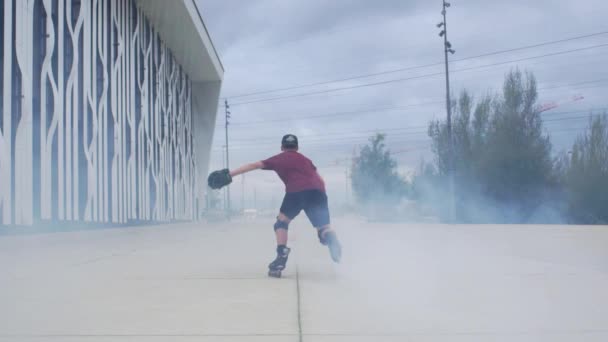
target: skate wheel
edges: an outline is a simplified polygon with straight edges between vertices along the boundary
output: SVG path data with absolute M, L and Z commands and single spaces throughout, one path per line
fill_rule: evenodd
M 281 278 L 281 271 L 279 270 L 271 270 L 268 272 L 268 276 L 271 277 L 277 278 Z

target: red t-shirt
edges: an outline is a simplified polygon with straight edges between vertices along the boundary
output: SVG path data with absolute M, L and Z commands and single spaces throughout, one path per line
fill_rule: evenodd
M 325 192 L 325 184 L 319 175 L 315 166 L 310 159 L 295 151 L 286 151 L 262 161 L 264 170 L 274 170 L 282 180 L 286 187 L 286 192 L 290 193 L 308 190 L 319 190 Z

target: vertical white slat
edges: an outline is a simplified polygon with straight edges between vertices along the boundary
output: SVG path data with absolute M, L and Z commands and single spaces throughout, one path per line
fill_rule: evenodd
M 191 215 L 190 219 L 194 220 L 198 219 L 196 205 L 196 194 L 198 193 L 197 189 L 196 176 L 197 175 L 194 162 L 195 158 L 194 148 L 193 129 L 192 106 L 192 82 L 188 79 L 188 100 L 186 108 L 187 112 L 189 132 L 188 136 L 189 142 L 189 153 L 188 153 L 190 173 L 190 180 L 189 182 L 191 193 L 189 197 L 191 210 Z
M 186 126 L 187 130 L 185 139 L 187 140 L 186 158 L 187 178 L 187 189 L 188 193 L 187 198 L 188 212 L 188 216 L 189 220 L 194 220 L 194 196 L 193 198 L 194 190 L 194 185 L 192 181 L 192 178 L 194 174 L 192 168 L 192 134 L 191 101 L 191 84 L 189 79 L 187 79 L 187 91 L 186 89 L 187 97 L 185 110 Z
M 65 163 L 64 167 L 65 173 L 65 196 L 66 202 L 65 206 L 66 212 L 66 220 L 72 220 L 72 209 L 73 205 L 72 200 L 72 123 L 72 113 L 73 81 L 74 83 L 73 67 L 69 68 L 66 82 L 65 95 Z M 73 2 L 70 0 L 66 0 L 65 5 L 65 15 L 66 27 L 73 43 L 73 37 L 71 31 L 71 10 Z M 72 45 L 72 65 L 74 65 L 73 60 L 76 53 L 74 48 Z
M 80 9 L 75 28 L 72 36 L 73 41 L 74 59 L 73 68 L 75 77 L 72 104 L 72 121 L 73 125 L 72 134 L 72 142 L 73 140 L 72 151 L 73 156 L 72 163 L 72 176 L 73 201 L 72 206 L 73 216 L 73 220 L 80 220 L 80 180 L 79 182 L 80 175 L 79 168 L 80 150 L 85 147 L 81 145 L 79 137 L 79 120 L 81 115 L 85 115 L 85 113 L 80 111 L 79 104 L 80 96 L 83 96 L 82 101 L 84 104 L 87 100 L 84 94 L 79 83 L 79 73 L 78 69 L 82 58 L 80 55 L 79 46 L 80 37 L 82 33 L 82 29 L 84 24 L 84 17 L 90 0 L 80 2 Z
M 148 149 L 147 128 L 148 116 L 149 112 L 147 88 L 148 84 L 149 52 L 148 48 L 149 44 L 149 39 L 147 35 L 147 26 L 144 21 L 144 17 L 141 9 L 137 9 L 139 43 L 137 47 L 139 61 L 141 66 L 137 69 L 137 85 L 139 90 L 140 100 L 140 119 L 138 127 L 138 174 L 137 176 L 139 183 L 138 193 L 139 197 L 139 220 L 149 220 L 147 208 L 149 204 L 147 199 L 149 186 L 147 153 Z
M 120 93 L 121 99 L 120 111 L 121 129 L 121 151 L 120 155 L 121 165 L 121 178 L 120 195 L 121 203 L 120 207 L 121 213 L 121 222 L 126 222 L 127 218 L 127 193 L 128 191 L 126 143 L 127 121 L 126 119 L 127 113 L 128 92 L 127 77 L 129 71 L 128 66 L 129 40 L 129 33 L 126 27 L 128 16 L 126 12 L 126 5 L 127 1 L 120 1 L 120 26 L 122 38 L 123 53 L 121 57 L 121 89 Z
M 168 74 L 168 102 L 166 105 L 167 110 L 165 114 L 166 118 L 165 151 L 166 149 L 165 162 L 165 182 L 167 186 L 167 195 L 166 199 L 167 203 L 167 218 L 168 220 L 172 219 L 173 207 L 173 179 L 172 175 L 173 153 L 172 154 L 174 136 L 173 132 L 174 116 L 175 111 L 174 108 L 175 100 L 174 95 L 175 85 L 174 81 L 175 73 L 175 66 L 167 48 L 166 53 L 167 59 L 171 61 L 170 67 L 170 71 Z
M 142 203 L 143 213 L 143 219 L 150 220 L 149 211 L 150 213 L 150 189 L 151 185 L 150 180 L 150 171 L 149 167 L 150 163 L 149 124 L 150 110 L 151 110 L 149 93 L 151 89 L 149 84 L 150 82 L 150 77 L 149 77 L 151 68 L 150 57 L 151 40 L 148 34 L 149 27 L 145 21 L 142 25 L 142 33 L 145 39 L 141 41 L 143 53 L 143 73 L 141 99 L 142 109 L 141 107 L 142 140 L 142 158 L 143 166 L 142 193 L 143 199 Z M 140 9 L 140 16 L 142 20 L 145 20 L 143 14 Z
M 86 1 L 82 3 L 83 21 L 82 33 L 83 37 L 82 66 L 83 73 L 82 78 L 82 93 L 83 99 L 82 106 L 83 134 L 83 150 L 87 166 L 87 189 L 84 210 L 84 215 L 83 219 L 88 222 L 97 220 L 96 203 L 96 194 L 97 190 L 96 157 L 97 146 L 96 141 L 97 129 L 96 101 L 93 99 L 94 89 L 94 68 L 92 58 L 92 48 L 94 44 L 95 35 L 94 24 L 95 21 L 91 14 L 92 9 L 90 7 L 94 8 L 96 1 L 92 0 L 93 3 Z M 92 132 L 89 138 L 89 128 Z M 75 205 L 80 206 L 77 200 Z
M 117 131 L 118 136 L 117 157 L 117 196 L 118 222 L 123 222 L 123 218 L 124 212 L 123 208 L 124 202 L 124 172 L 123 155 L 124 133 L 123 118 L 124 112 L 123 108 L 124 96 L 124 82 L 123 78 L 124 74 L 124 63 L 125 45 L 123 33 L 123 26 L 122 22 L 123 18 L 122 7 L 123 0 L 118 0 L 116 3 L 116 23 L 119 40 L 118 41 L 120 53 L 118 57 L 117 92 Z
M 162 108 L 161 115 L 162 126 L 161 129 L 162 134 L 161 137 L 161 182 L 162 186 L 161 191 L 161 201 L 162 209 L 161 213 L 163 222 L 165 221 L 167 216 L 167 198 L 168 190 L 166 178 L 167 171 L 167 161 L 168 129 L 168 100 L 168 93 L 170 90 L 170 83 L 168 82 L 168 78 L 170 67 L 170 63 L 165 45 L 161 41 L 162 51 L 162 55 L 164 60 L 162 92 L 161 97 Z
M 175 86 L 174 79 L 175 71 L 174 64 L 168 49 L 166 51 L 167 59 L 171 61 L 171 66 L 168 75 L 168 99 L 166 117 L 167 121 L 166 132 L 166 150 L 165 165 L 166 171 L 165 176 L 165 180 L 167 187 L 167 218 L 168 220 L 172 219 L 173 203 L 172 169 L 171 167 L 173 163 L 173 142 L 174 136 L 172 130 L 173 130 L 174 116 L 174 100 L 175 102 L 174 94 Z
M 126 80 L 128 71 L 127 58 L 129 42 L 128 41 L 128 33 L 126 29 L 126 22 L 127 18 L 125 5 L 126 1 L 120 1 L 120 11 L 119 22 L 122 39 L 123 53 L 121 57 L 121 81 L 120 92 L 121 100 L 119 110 L 120 110 L 121 132 L 120 173 L 120 210 L 121 222 L 126 222 L 126 207 L 127 203 L 126 199 L 127 195 L 127 185 L 126 144 L 126 139 L 127 125 L 126 121 L 127 109 L 127 93 L 128 89 Z
M 173 191 L 174 200 L 173 211 L 174 219 L 177 219 L 179 214 L 179 153 L 179 118 L 180 104 L 180 81 L 181 71 L 178 65 L 177 69 L 175 84 L 175 104 L 174 125 L 173 129 L 174 133 L 173 146 L 173 173 L 172 177 Z
M 164 148 L 163 169 L 164 189 L 165 187 L 164 196 L 164 220 L 170 220 L 170 199 L 171 189 L 169 181 L 170 173 L 170 146 L 171 142 L 170 137 L 171 103 L 172 99 L 171 97 L 172 87 L 171 77 L 172 73 L 171 57 L 168 49 L 165 44 L 164 49 L 166 65 L 166 74 L 165 72 L 166 80 L 165 92 L 167 95 L 167 99 L 164 104 L 164 124 L 165 122 L 164 131 L 163 144 Z
M 12 199 L 12 143 L 12 79 L 13 67 L 12 69 L 13 53 L 12 37 L 13 31 L 13 0 L 3 0 L 4 11 L 3 26 L 4 40 L 3 50 L 4 54 L 3 63 L 3 70 L 4 74 L 3 79 L 3 119 L 2 136 L 0 139 L 0 192 L 1 199 L 3 224 L 8 225 L 12 223 L 12 210 L 13 206 Z
M 187 76 L 184 71 L 183 76 L 184 92 L 182 106 L 182 177 L 183 192 L 182 196 L 183 202 L 183 219 L 189 219 L 190 213 L 190 206 L 189 195 L 190 191 L 189 186 L 189 174 L 187 152 L 188 154 L 187 143 L 188 130 L 187 123 L 187 115 L 188 91 L 188 85 L 189 87 Z
M 138 220 L 145 220 L 144 213 L 144 185 L 145 187 L 144 178 L 145 180 L 144 171 L 144 141 L 143 118 L 143 114 L 141 111 L 141 104 L 140 107 L 140 120 L 137 129 L 137 177 L 136 175 L 137 183 L 137 190 L 138 212 Z M 141 85 L 138 80 L 138 87 L 140 91 L 140 102 L 143 97 L 141 94 Z M 138 75 L 138 79 L 143 75 Z
M 182 149 L 182 170 L 182 205 L 183 215 L 182 219 L 188 219 L 189 215 L 189 200 L 188 202 L 189 186 L 188 182 L 189 180 L 188 166 L 187 151 L 187 139 L 188 129 L 186 123 L 187 119 L 187 115 L 188 87 L 188 82 L 187 75 L 184 70 L 182 74 L 183 80 L 182 79 L 184 89 L 183 93 L 182 110 L 182 130 L 181 128 L 182 135 L 182 139 L 181 143 Z
M 151 25 L 145 25 L 145 34 L 147 38 L 145 51 L 144 66 L 144 106 L 142 110 L 145 119 L 144 126 L 145 148 L 144 146 L 145 154 L 144 158 L 146 163 L 145 175 L 144 179 L 145 185 L 144 190 L 145 206 L 145 220 L 151 220 L 151 186 L 151 166 L 153 155 L 153 150 L 151 128 L 152 120 L 153 102 L 151 94 L 153 88 L 151 84 L 154 70 L 153 65 L 152 52 L 153 42 Z
M 165 220 L 167 211 L 166 198 L 167 193 L 166 180 L 166 161 L 167 153 L 166 148 L 168 120 L 167 98 L 166 94 L 168 90 L 167 77 L 169 68 L 167 58 L 166 51 L 162 42 L 161 43 L 161 55 L 163 59 L 161 94 L 161 108 L 159 121 L 162 126 L 158 129 L 161 133 L 160 140 L 160 167 L 161 189 L 161 220 Z
M 40 84 L 40 155 L 40 197 L 41 219 L 48 220 L 52 219 L 52 204 L 53 200 L 52 195 L 52 160 L 53 154 L 52 143 L 56 133 L 59 120 L 60 111 L 58 97 L 58 88 L 52 68 L 52 58 L 56 54 L 55 47 L 56 35 L 52 13 L 52 0 L 43 0 L 43 7 L 46 15 L 46 19 L 45 23 L 47 35 L 45 38 L 46 48 L 42 66 Z M 50 127 L 48 127 L 47 120 L 48 95 L 49 85 L 51 90 L 53 106 L 51 112 L 51 118 Z
M 108 45 L 110 37 L 108 30 L 111 19 L 108 8 L 108 0 L 99 0 L 98 12 L 99 16 L 98 27 L 100 34 L 98 41 L 97 51 L 101 63 L 102 69 L 103 85 L 98 107 L 99 125 L 101 131 L 99 137 L 99 171 L 100 175 L 99 179 L 100 211 L 100 222 L 110 222 L 109 209 L 109 198 L 110 190 L 109 186 L 108 145 L 108 110 L 107 101 L 111 78 L 109 72 L 111 64 L 107 56 L 108 51 L 111 51 Z
M 176 195 L 176 219 L 183 219 L 184 215 L 184 194 L 185 190 L 184 181 L 184 175 L 183 171 L 184 167 L 184 149 L 183 139 L 184 133 L 183 117 L 184 100 L 185 102 L 184 93 L 185 92 L 184 85 L 185 85 L 183 76 L 183 72 L 180 67 L 179 71 L 178 90 L 179 88 L 178 96 L 178 100 L 177 123 L 176 128 L 177 134 L 177 148 L 175 162 L 176 168 L 175 183 L 176 187 L 175 191 Z
M 165 94 L 166 88 L 166 62 L 163 43 L 160 41 L 159 46 L 161 57 L 161 68 L 159 74 L 160 79 L 159 97 L 159 104 L 160 106 L 158 114 L 158 123 L 157 132 L 158 130 L 159 160 L 158 164 L 159 170 L 159 185 L 160 183 L 159 197 L 160 215 L 159 220 L 164 221 L 166 212 L 165 207 L 165 176 L 164 172 L 165 168 L 165 159 L 166 151 L 165 153 L 164 135 L 166 124 L 166 98 Z
M 101 128 L 99 124 L 97 74 L 97 43 L 100 33 L 98 29 L 98 4 L 99 0 L 93 0 L 88 9 L 88 16 L 90 40 L 89 46 L 87 50 L 90 68 L 89 87 L 89 99 L 90 109 L 92 114 L 91 119 L 93 135 L 91 138 L 91 162 L 92 164 L 91 177 L 88 182 L 88 187 L 92 189 L 92 193 L 91 206 L 92 216 L 91 220 L 95 222 L 100 222 L 100 213 L 99 209 L 100 201 L 100 191 L 99 184 L 100 174 L 99 155 L 99 137 L 101 134 Z
M 33 115 L 32 110 L 33 100 L 33 18 L 34 0 L 23 0 L 16 3 L 15 28 L 15 48 L 18 69 L 21 73 L 21 93 L 19 98 L 21 111 L 16 131 L 15 145 L 15 223 L 21 225 L 31 225 L 33 221 Z
M 58 185 L 57 189 L 58 195 L 58 219 L 65 220 L 65 146 L 64 142 L 65 138 L 65 80 L 64 61 L 65 47 L 64 43 L 65 21 L 65 0 L 58 0 L 57 22 L 58 26 L 57 36 L 58 38 L 58 47 L 57 52 L 58 56 L 57 79 L 58 79 L 57 86 L 58 92 L 56 101 L 59 112 L 57 114 L 57 136 L 58 152 L 57 165 Z
M 170 154 L 171 142 L 170 123 L 171 119 L 172 91 L 173 87 L 171 75 L 172 75 L 171 59 L 167 49 L 165 49 L 165 53 L 167 64 L 166 78 L 167 82 L 166 91 L 167 95 L 167 100 L 165 103 L 165 108 L 164 117 L 165 121 L 164 132 L 164 138 L 163 142 L 164 146 L 164 173 L 165 197 L 164 196 L 165 204 L 165 220 L 170 220 L 171 200 L 170 171 L 171 156 Z
M 129 126 L 130 90 L 129 80 L 131 72 L 130 62 L 131 48 L 131 33 L 129 27 L 130 20 L 129 11 L 129 0 L 120 2 L 123 10 L 122 21 L 125 49 L 125 53 L 123 59 L 123 88 L 124 100 L 122 108 L 123 114 L 123 170 L 123 223 L 129 218 L 130 201 L 129 203 L 130 196 L 129 189 L 130 189 L 129 166 L 128 164 L 129 158 L 127 147 L 127 134 L 130 130 Z
M 182 115 L 184 98 L 183 97 L 183 82 L 181 69 L 180 67 L 178 87 L 179 90 L 178 95 L 178 106 L 176 130 L 177 134 L 175 166 L 176 164 L 175 181 L 176 207 L 176 218 L 181 219 L 183 218 L 183 194 L 184 190 L 183 181 L 183 152 L 182 148 L 183 132 Z
M 80 36 L 83 24 L 83 9 L 86 5 L 81 2 L 81 8 L 75 23 L 73 23 L 73 2 L 69 1 L 66 4 L 66 19 L 68 31 L 71 41 L 72 57 L 72 61 L 66 86 L 66 169 L 66 216 L 67 220 L 79 220 L 79 167 L 79 136 L 78 119 L 80 110 L 79 105 L 80 88 L 78 75 L 80 59 L 79 46 Z
M 154 32 L 151 28 L 152 42 L 153 46 L 152 51 L 152 61 L 151 59 L 152 72 L 149 74 L 157 79 L 150 78 L 151 90 L 154 88 L 155 97 L 151 99 L 152 105 L 150 112 L 150 140 L 151 156 L 150 160 L 151 168 L 151 175 L 154 183 L 155 195 L 154 203 L 151 211 L 151 215 L 154 220 L 158 220 L 158 203 L 159 181 L 156 167 L 158 158 L 157 151 L 157 144 L 156 133 L 157 125 L 156 123 L 159 106 L 158 102 L 160 97 L 158 95 L 159 83 L 158 79 L 159 75 L 159 57 L 157 51 L 157 42 L 155 38 Z
M 140 103 L 140 107 L 135 109 L 139 111 L 140 115 L 139 122 L 137 126 L 137 190 L 138 212 L 138 217 L 140 220 L 144 220 L 144 204 L 143 187 L 144 177 L 143 146 L 144 148 L 143 139 L 143 111 L 142 111 L 144 95 L 143 96 L 142 78 L 144 74 L 141 70 L 144 60 L 141 56 L 143 48 L 144 42 L 143 42 L 141 18 L 141 11 L 138 7 L 136 14 L 137 18 L 137 34 L 139 38 L 137 43 L 134 48 L 140 63 L 135 71 L 136 79 L 136 88 L 139 93 Z
M 186 177 L 185 181 L 186 191 L 185 197 L 186 205 L 187 209 L 186 210 L 187 219 L 192 221 L 192 192 L 191 181 L 190 156 L 190 131 L 191 133 L 189 114 L 191 113 L 188 109 L 190 102 L 190 82 L 188 77 L 186 74 L 186 97 L 184 106 L 185 134 L 184 140 L 185 148 L 185 154 L 184 156 L 185 160 L 184 165 L 186 172 Z
M 131 37 L 129 53 L 129 64 L 130 68 L 129 77 L 129 104 L 128 121 L 131 132 L 130 137 L 130 149 L 128 165 L 128 169 L 129 187 L 128 191 L 129 199 L 129 219 L 137 219 L 139 215 L 136 211 L 138 195 L 136 183 L 137 175 L 136 149 L 137 145 L 136 122 L 136 103 L 135 99 L 136 95 L 136 76 L 138 72 L 136 65 L 138 55 L 139 25 L 139 19 L 133 24 L 133 8 L 128 0 L 129 18 L 128 30 Z
M 118 69 L 119 65 L 117 55 L 120 56 L 120 47 L 119 38 L 115 32 L 116 26 L 117 4 L 117 0 L 110 0 L 111 10 L 110 27 L 111 71 L 111 78 L 110 107 L 112 118 L 114 125 L 114 132 L 113 137 L 108 137 L 113 140 L 114 150 L 111 163 L 111 209 L 112 207 L 111 215 L 113 223 L 118 223 L 120 219 L 119 215 L 118 182 L 118 159 L 117 154 L 120 148 L 119 141 L 119 134 L 120 126 L 117 119 L 118 118 L 117 99 L 119 93 L 117 89 L 118 85 Z
M 125 66 L 124 62 L 125 58 L 125 47 L 126 47 L 123 27 L 123 21 L 124 17 L 123 12 L 123 0 L 118 0 L 116 3 L 116 16 L 119 41 L 118 40 L 120 53 L 118 57 L 117 91 L 117 132 L 118 136 L 117 157 L 117 176 L 118 186 L 117 190 L 118 206 L 118 219 L 120 223 L 124 222 L 124 151 L 124 134 L 125 130 L 124 123 L 124 111 L 125 91 L 124 82 Z

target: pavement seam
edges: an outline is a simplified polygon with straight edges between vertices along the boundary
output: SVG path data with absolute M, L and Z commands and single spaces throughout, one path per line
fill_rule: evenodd
M 301 293 L 300 289 L 299 272 L 297 262 L 296 265 L 296 281 L 297 303 L 297 312 L 298 328 L 299 342 L 303 342 L 302 324 L 301 313 Z
M 63 333 L 65 334 L 58 333 L 60 334 L 0 334 L 0 339 L 9 338 L 87 338 L 110 337 L 123 337 L 127 338 L 134 337 L 258 337 L 295 336 L 295 334 L 289 333 L 250 333 L 234 334 L 228 333 L 224 334 L 218 333 L 185 333 L 181 334 L 177 333 L 172 334 L 168 333 L 150 334 L 139 334 L 135 333 L 131 334 L 109 333 L 73 334 Z

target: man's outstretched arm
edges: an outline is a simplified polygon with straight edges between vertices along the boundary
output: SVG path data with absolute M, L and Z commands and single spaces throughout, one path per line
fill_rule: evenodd
M 249 172 L 254 170 L 261 169 L 265 166 L 264 165 L 262 161 L 258 161 L 253 163 L 247 164 L 240 167 L 231 171 L 230 172 L 230 176 L 233 177 Z

